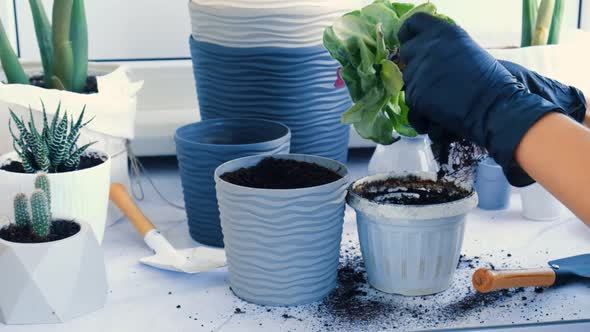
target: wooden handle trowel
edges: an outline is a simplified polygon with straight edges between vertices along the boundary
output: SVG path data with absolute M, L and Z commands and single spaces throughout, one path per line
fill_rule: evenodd
M 590 254 L 586 254 L 562 259 L 549 262 L 549 267 L 537 269 L 509 270 L 496 270 L 480 269 L 475 272 L 472 279 L 473 285 L 476 290 L 481 293 L 486 293 L 497 290 L 520 287 L 547 287 L 560 285 L 582 280 L 586 280 L 590 279 Z
M 209 271 L 222 267 L 226 265 L 226 258 L 224 250 L 204 247 L 198 247 L 190 249 L 176 250 L 148 219 L 135 204 L 124 186 L 120 184 L 111 184 L 110 199 L 125 215 L 143 238 L 145 242 L 155 253 L 155 255 L 140 259 L 141 263 L 157 268 L 172 271 L 192 274 Z

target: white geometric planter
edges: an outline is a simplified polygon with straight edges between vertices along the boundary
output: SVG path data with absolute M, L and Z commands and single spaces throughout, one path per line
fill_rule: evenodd
M 81 230 L 71 237 L 59 241 L 35 244 L 14 243 L 0 239 L 0 265 L 2 269 L 0 276 L 0 322 L 7 324 L 36 324 L 59 323 L 87 314 L 103 307 L 106 301 L 107 283 L 103 254 L 89 225 L 80 221 Z
M 144 82 L 131 82 L 128 77 L 126 68 L 117 65 L 89 63 L 89 74 L 97 75 L 98 93 L 90 94 L 73 93 L 66 91 L 47 89 L 29 85 L 9 84 L 0 84 L 0 156 L 13 150 L 11 138 L 7 126 L 9 118 L 9 109 L 28 120 L 29 107 L 32 109 L 37 125 L 41 125 L 42 118 L 41 114 L 43 101 L 50 120 L 61 102 L 62 111 L 67 110 L 69 116 L 77 117 L 85 106 L 86 120 L 96 117 L 81 131 L 80 146 L 89 142 L 98 142 L 91 148 L 108 153 L 111 157 L 112 169 L 112 181 L 124 184 L 129 188 L 128 157 L 126 142 L 135 136 L 135 119 L 137 104 L 137 94 Z M 31 75 L 42 73 L 42 68 L 39 62 L 24 62 L 23 66 L 26 72 Z M 112 224 L 122 217 L 122 213 L 114 206 L 110 206 L 108 213 L 108 225 Z M 0 82 L 3 75 L 0 70 Z
M 103 163 L 94 167 L 77 171 L 62 173 L 54 173 L 48 174 L 52 195 L 51 206 L 54 218 L 72 220 L 89 224 L 92 228 L 99 244 L 103 239 L 106 225 L 109 200 L 111 161 L 109 156 L 103 153 L 98 154 L 104 158 Z M 0 169 L 0 215 L 6 215 L 9 219 L 14 221 L 13 209 L 12 205 L 14 196 L 18 193 L 24 193 L 30 195 L 34 188 L 35 174 L 8 172 Z M 0 166 L 11 160 L 20 160 L 15 152 L 0 157 Z

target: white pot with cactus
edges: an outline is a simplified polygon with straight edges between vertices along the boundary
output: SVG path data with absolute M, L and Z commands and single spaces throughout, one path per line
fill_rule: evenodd
M 0 157 L 0 215 L 6 214 L 12 221 L 16 218 L 11 212 L 11 199 L 15 192 L 29 192 L 35 180 L 36 173 L 44 172 L 55 187 L 50 204 L 55 216 L 66 219 L 75 219 L 90 225 L 99 243 L 103 240 L 106 224 L 107 216 L 111 161 L 108 154 L 97 150 L 89 150 L 91 143 L 80 146 L 77 141 L 81 131 L 89 122 L 84 120 L 83 110 L 78 117 L 69 117 L 65 110 L 57 110 L 51 121 L 45 112 L 42 117 L 35 119 L 33 111 L 30 113 L 28 121 L 12 112 L 8 131 L 12 136 L 11 140 L 15 150 Z
M 79 141 L 83 144 L 96 141 L 94 148 L 102 150 L 112 156 L 112 180 L 129 186 L 127 141 L 134 137 L 137 94 L 143 82 L 130 82 L 125 69 L 116 65 L 100 64 L 88 64 L 88 55 L 87 25 L 83 0 L 54 0 L 53 5 L 51 24 L 41 0 L 30 0 L 30 4 L 42 62 L 20 62 L 11 46 L 0 21 L 0 58 L 3 70 L 0 74 L 0 123 L 6 123 L 9 119 L 9 108 L 20 116 L 26 115 L 30 108 L 35 114 L 43 111 L 42 99 L 51 120 L 58 105 L 68 110 L 70 115 L 78 116 L 83 108 L 88 116 L 96 116 L 95 120 L 83 129 Z M 9 152 L 12 148 L 8 131 L 0 131 L 0 155 Z M 113 205 L 109 210 L 109 224 L 113 223 L 123 215 Z
M 14 222 L 0 229 L 0 265 L 4 271 L 0 276 L 0 322 L 6 324 L 36 324 L 61 323 L 104 307 L 108 288 L 103 254 L 90 226 L 82 220 L 64 218 L 52 211 L 50 202 L 54 200 L 52 188 L 61 189 L 53 183 L 47 175 L 37 175 L 34 181 L 34 190 L 30 196 L 20 192 L 14 198 Z M 68 194 L 75 195 L 75 191 Z

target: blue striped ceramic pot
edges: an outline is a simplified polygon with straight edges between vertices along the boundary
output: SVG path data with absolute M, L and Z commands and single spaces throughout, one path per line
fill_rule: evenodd
M 219 178 L 222 174 L 242 168 L 256 165 L 263 157 L 249 157 L 228 162 L 219 167 L 215 173 L 215 179 L 229 272 L 229 282 L 235 294 L 246 301 L 264 305 L 281 306 L 299 305 L 320 300 L 329 294 L 336 286 L 345 204 L 346 190 L 348 183 L 348 172 L 346 166 L 336 161 L 316 156 L 302 155 L 278 155 L 274 158 L 290 159 L 318 164 L 338 172 L 344 178 L 325 185 L 303 189 L 281 190 L 247 188 L 229 183 Z
M 346 162 L 349 136 L 349 127 L 341 124 L 340 115 L 351 107 L 351 101 L 346 87 L 335 87 L 338 65 L 322 46 L 299 48 L 231 48 L 198 41 L 190 37 L 190 42 L 201 115 L 203 119 L 226 118 L 240 116 L 278 121 L 288 126 L 293 132 L 291 152 L 321 156 Z
M 263 120 L 247 119 L 217 119 L 191 124 L 177 129 L 175 138 L 181 179 L 190 233 L 193 239 L 203 244 L 218 247 L 223 247 L 223 240 L 215 191 L 214 171 L 220 165 L 231 160 L 248 156 L 289 153 L 291 136 L 289 128 L 281 123 Z

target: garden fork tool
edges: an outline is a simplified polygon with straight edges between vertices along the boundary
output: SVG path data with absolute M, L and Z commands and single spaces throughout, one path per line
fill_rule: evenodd
M 140 259 L 140 263 L 160 269 L 191 274 L 209 271 L 222 267 L 226 265 L 226 258 L 224 250 L 204 247 L 199 247 L 181 250 L 176 250 L 148 219 L 134 203 L 125 187 L 122 184 L 111 184 L 110 197 L 111 201 L 123 212 L 143 238 L 145 242 L 155 253 L 155 255 Z
M 481 293 L 486 293 L 497 290 L 520 287 L 545 287 L 556 286 L 573 282 L 590 279 L 590 254 L 586 254 L 557 260 L 549 262 L 549 267 L 540 269 L 506 270 L 496 270 L 480 269 L 475 272 L 473 276 L 473 285 L 476 290 Z

